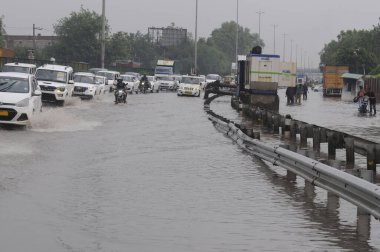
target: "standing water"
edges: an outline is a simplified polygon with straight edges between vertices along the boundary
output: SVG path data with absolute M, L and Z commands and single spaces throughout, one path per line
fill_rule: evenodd
M 317 188 L 313 191 L 307 191 L 302 180 L 289 182 L 284 171 L 273 167 L 249 155 L 215 129 L 204 112 L 202 99 L 190 97 L 177 97 L 173 92 L 141 95 L 129 95 L 127 104 L 114 105 L 110 94 L 88 102 L 75 101 L 62 108 L 46 107 L 41 115 L 34 120 L 30 129 L 0 129 L 1 140 L 0 151 L 0 242 L 2 251 L 231 251 L 369 251 L 380 249 L 380 227 L 378 221 L 371 221 L 370 235 L 363 237 L 356 235 L 356 208 L 341 200 L 339 209 L 326 207 L 326 192 Z M 299 107 L 281 107 L 281 112 L 313 120 L 316 116 L 312 108 L 329 108 L 317 94 L 309 96 L 309 100 Z M 240 116 L 230 108 L 230 101 L 228 97 L 218 99 L 211 104 L 212 108 L 234 120 Z M 347 111 L 344 103 L 335 102 L 336 110 Z M 331 123 L 326 117 L 320 122 Z M 325 116 L 329 118 L 336 118 L 332 115 Z M 343 123 L 349 132 L 350 127 Z

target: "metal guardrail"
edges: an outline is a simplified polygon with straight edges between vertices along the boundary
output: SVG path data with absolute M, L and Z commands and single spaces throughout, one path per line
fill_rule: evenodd
M 270 146 L 256 139 L 253 139 L 244 133 L 233 123 L 227 119 L 215 114 L 209 107 L 210 101 L 216 97 L 211 97 L 205 104 L 205 109 L 208 114 L 210 119 L 218 130 L 224 133 L 232 139 L 242 148 L 249 153 L 273 164 L 284 168 L 300 176 L 314 185 L 318 186 L 348 201 L 372 215 L 379 220 L 380 216 L 380 187 L 367 181 L 312 159 L 278 146 Z

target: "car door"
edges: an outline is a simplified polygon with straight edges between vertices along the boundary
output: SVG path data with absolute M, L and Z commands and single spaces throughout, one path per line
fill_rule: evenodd
M 72 96 L 73 91 L 74 87 L 73 72 L 69 72 L 68 75 L 68 84 L 66 86 L 68 91 L 68 95 L 71 96 Z
M 33 105 L 33 111 L 41 111 L 42 103 L 41 99 L 41 95 L 35 95 L 35 91 L 38 90 L 40 91 L 37 80 L 36 80 L 34 76 L 31 79 L 31 98 L 30 98 Z

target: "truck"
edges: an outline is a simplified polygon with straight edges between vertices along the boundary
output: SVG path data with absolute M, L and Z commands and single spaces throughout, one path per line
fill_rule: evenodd
M 269 110 L 278 112 L 279 108 L 279 98 L 277 94 L 277 90 L 279 85 L 280 77 L 283 73 L 283 66 L 279 55 L 265 54 L 261 54 L 261 47 L 257 46 L 252 49 L 246 60 L 239 61 L 238 68 L 238 95 L 243 102 L 254 107 L 260 107 Z
M 157 77 L 158 76 L 164 76 L 173 75 L 175 72 L 175 61 L 173 60 L 158 60 L 155 69 L 155 74 L 153 74 Z
M 323 95 L 326 96 L 334 96 L 341 97 L 342 93 L 343 85 L 343 80 L 341 76 L 345 73 L 349 73 L 349 67 L 345 65 L 325 65 L 323 68 Z

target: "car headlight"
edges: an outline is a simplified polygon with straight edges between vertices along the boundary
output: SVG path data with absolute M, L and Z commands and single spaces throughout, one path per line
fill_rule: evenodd
M 26 98 L 22 100 L 17 103 L 16 104 L 17 107 L 25 107 L 29 106 L 29 98 Z
M 61 92 L 64 92 L 65 91 L 65 87 L 58 87 L 55 89 Z

